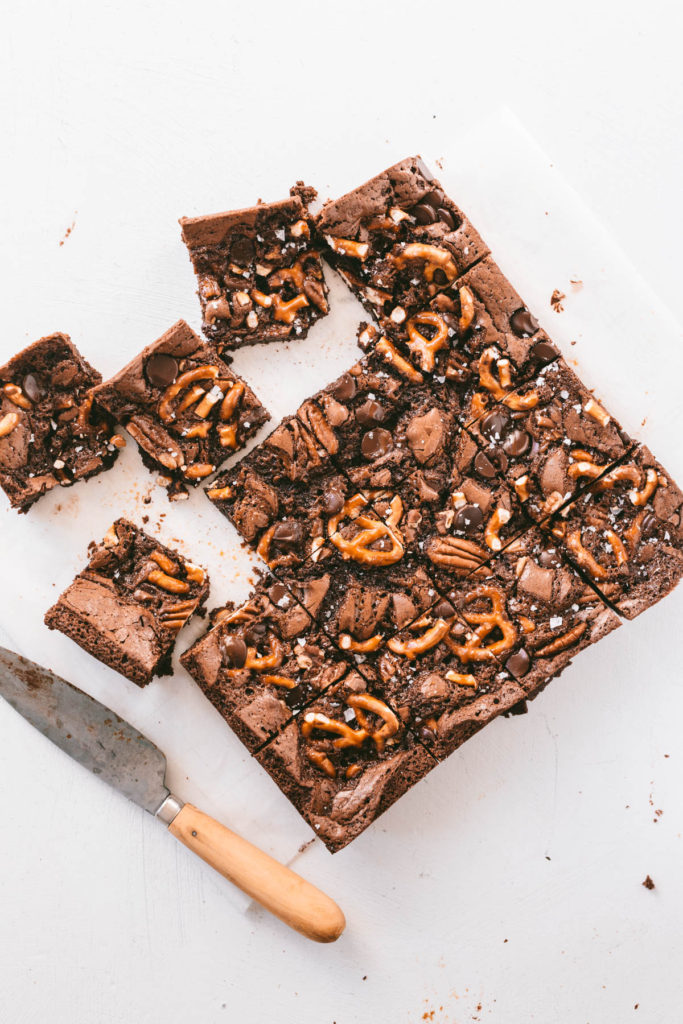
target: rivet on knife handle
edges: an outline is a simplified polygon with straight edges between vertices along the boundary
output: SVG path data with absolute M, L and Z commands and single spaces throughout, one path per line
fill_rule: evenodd
M 342 911 L 333 900 L 294 872 L 192 805 L 184 804 L 171 794 L 164 801 L 156 813 L 176 838 L 232 883 L 288 925 L 310 939 L 320 942 L 334 942 L 345 929 L 345 919 Z

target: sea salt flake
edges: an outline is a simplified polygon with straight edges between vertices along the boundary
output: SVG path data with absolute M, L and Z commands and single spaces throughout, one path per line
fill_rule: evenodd
M 554 616 L 550 618 L 549 625 L 552 630 L 558 628 L 563 624 L 563 617 L 559 616 Z

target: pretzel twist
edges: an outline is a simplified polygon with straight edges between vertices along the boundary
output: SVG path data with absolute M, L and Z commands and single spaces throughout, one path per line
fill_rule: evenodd
M 480 599 L 491 601 L 491 610 L 487 612 L 474 612 L 463 610 L 461 615 L 468 623 L 476 627 L 464 644 L 460 644 L 450 635 L 445 638 L 449 648 L 463 663 L 488 661 L 509 651 L 517 640 L 517 630 L 507 616 L 505 609 L 505 599 L 503 593 L 494 586 L 480 586 L 465 596 L 466 605 Z M 483 642 L 497 628 L 503 636 L 484 647 Z
M 407 343 L 408 349 L 417 359 L 422 370 L 429 372 L 434 369 L 436 353 L 448 345 L 448 328 L 443 318 L 433 311 L 425 310 L 412 317 L 407 324 L 407 328 L 409 339 Z M 419 326 L 432 326 L 435 330 L 434 335 L 430 340 L 419 330 Z

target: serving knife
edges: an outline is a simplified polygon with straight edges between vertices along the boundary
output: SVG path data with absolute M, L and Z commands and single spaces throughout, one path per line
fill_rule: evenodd
M 40 732 L 76 761 L 160 820 L 177 839 L 244 892 L 288 925 L 310 939 L 320 942 L 335 942 L 345 927 L 345 916 L 334 901 L 294 872 L 189 803 L 183 803 L 165 785 L 166 757 L 154 744 L 108 708 L 49 670 L 0 646 L 0 695 Z

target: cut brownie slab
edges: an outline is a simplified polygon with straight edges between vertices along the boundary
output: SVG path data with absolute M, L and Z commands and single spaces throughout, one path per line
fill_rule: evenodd
M 96 658 L 140 686 L 148 684 L 155 675 L 171 674 L 171 658 L 177 634 L 193 613 L 205 603 L 209 589 L 208 577 L 203 569 L 182 558 L 177 552 L 164 546 L 125 519 L 119 519 L 113 524 L 101 544 L 94 547 L 88 564 L 44 617 L 48 627 L 63 632 Z
M 542 369 L 534 380 L 504 397 L 500 403 L 468 426 L 490 460 L 514 488 L 527 513 L 533 521 L 539 522 L 582 491 L 597 474 L 607 471 L 613 463 L 626 456 L 634 444 L 612 415 L 607 412 L 561 358 Z
M 376 320 L 399 324 L 415 312 L 426 308 L 431 298 L 487 253 L 486 246 L 460 209 L 447 197 L 443 188 L 417 156 L 401 161 L 339 199 L 326 203 L 315 219 L 316 228 L 328 244 L 325 255 Z
M 300 184 L 293 188 L 289 199 L 224 213 L 180 220 L 182 231 L 198 280 L 204 332 L 220 351 L 261 342 L 281 340 L 291 336 L 304 337 L 313 323 L 328 312 L 327 294 L 319 253 L 313 240 L 307 206 L 315 197 L 316 191 Z
M 147 468 L 160 471 L 171 498 L 187 496 L 186 484 L 196 485 L 214 472 L 222 462 L 245 444 L 270 417 L 246 383 L 232 372 L 211 347 L 202 342 L 182 319 L 145 349 L 116 375 L 94 390 L 95 398 L 124 426 L 137 443 Z
M 598 478 L 585 494 L 568 506 L 552 520 L 550 526 L 558 545 L 587 576 L 598 590 L 627 618 L 633 618 L 669 593 L 683 575 L 683 493 L 646 447 L 640 445 L 620 464 Z M 586 463 L 583 468 L 584 473 L 597 476 L 602 466 Z
M 338 851 L 355 838 L 385 810 L 435 766 L 436 762 L 403 724 L 392 708 L 374 691 L 360 673 L 352 670 L 291 722 L 276 738 L 257 753 L 257 759 L 332 852 Z
M 101 382 L 101 375 L 88 364 L 65 334 L 55 334 L 41 339 L 25 349 L 0 368 L 0 483 L 12 506 L 25 513 L 39 497 L 56 486 L 67 486 L 96 474 L 112 465 L 125 442 L 114 430 L 113 419 L 93 402 L 90 389 Z
M 292 717 L 347 672 L 348 667 L 342 656 L 316 624 L 310 612 L 316 613 L 319 601 L 315 585 L 299 587 L 292 581 L 289 587 L 271 579 L 260 584 L 246 603 L 237 608 L 227 607 L 215 614 L 213 627 L 181 656 L 181 663 L 250 751 L 255 752 L 290 721 Z M 294 588 L 300 600 L 294 598 Z

